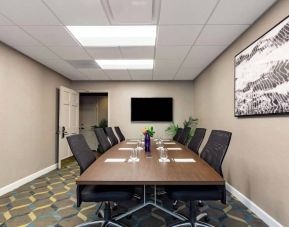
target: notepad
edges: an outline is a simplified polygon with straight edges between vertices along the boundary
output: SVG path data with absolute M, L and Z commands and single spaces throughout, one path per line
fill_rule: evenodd
M 155 149 L 160 150 L 164 148 L 165 147 L 159 147 Z
M 180 158 L 177 158 L 173 159 L 175 162 L 184 163 L 190 163 L 197 162 L 192 158 L 182 158 L 184 159 Z
M 170 150 L 182 150 L 182 148 L 178 147 L 173 147 L 169 148 L 166 149 Z
M 137 142 L 128 142 L 125 144 L 137 144 Z
M 177 144 L 174 142 L 165 142 L 163 143 L 167 145 L 172 144 Z
M 141 160 L 139 158 L 135 160 L 129 159 L 128 158 L 128 162 L 139 162 Z
M 133 148 L 118 148 L 118 150 L 128 150 L 129 151 L 135 149 Z
M 104 161 L 106 162 L 110 162 L 117 163 L 121 162 L 121 163 L 126 161 L 126 159 L 124 158 L 109 158 Z
M 166 163 L 170 162 L 170 159 L 164 159 L 166 160 L 159 159 L 159 162 Z

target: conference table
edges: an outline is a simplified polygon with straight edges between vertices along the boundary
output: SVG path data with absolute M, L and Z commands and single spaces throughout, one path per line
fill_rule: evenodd
M 132 185 L 143 185 L 144 189 L 144 193 L 143 204 L 129 210 L 129 211 L 114 218 L 116 221 L 146 206 L 151 205 L 158 208 L 182 221 L 186 220 L 186 218 L 157 204 L 157 199 L 156 186 L 167 185 L 225 185 L 224 179 L 212 168 L 196 154 L 183 145 L 173 141 L 163 141 L 164 145 L 168 150 L 168 162 L 160 162 L 160 152 L 155 141 L 151 141 L 151 151 L 148 153 L 143 150 L 138 152 L 139 162 L 132 162 L 130 159 L 131 149 L 136 147 L 137 142 L 133 140 L 126 140 L 112 147 L 97 159 L 75 182 L 79 185 L 117 185 Z M 154 197 L 153 201 L 147 200 L 145 191 L 147 185 L 154 186 Z

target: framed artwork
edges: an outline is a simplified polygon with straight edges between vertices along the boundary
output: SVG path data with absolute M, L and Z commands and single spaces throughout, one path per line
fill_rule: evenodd
M 266 33 L 255 41 L 250 45 L 235 56 L 235 117 L 259 115 L 282 114 L 289 113 L 289 16 L 288 16 Z

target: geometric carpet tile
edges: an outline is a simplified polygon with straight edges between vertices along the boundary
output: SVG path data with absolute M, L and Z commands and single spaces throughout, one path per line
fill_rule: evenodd
M 41 227 L 45 226 L 52 227 L 70 227 L 85 222 L 93 221 L 99 219 L 95 213 L 96 210 L 100 204 L 92 203 L 83 203 L 79 209 L 76 205 L 76 196 L 75 192 L 76 188 L 75 180 L 79 175 L 79 168 L 76 162 L 72 159 L 67 159 L 62 169 L 53 171 L 41 177 L 36 179 L 21 187 L 5 195 L 0 197 L 0 226 L 3 227 L 25 226 L 30 227 Z M 217 201 L 212 201 L 206 202 L 207 207 L 206 211 L 209 215 L 209 223 L 215 226 L 220 226 L 241 227 L 246 226 L 261 227 L 266 226 L 261 220 L 228 192 L 227 195 L 227 204 L 225 205 Z M 127 226 L 137 227 L 138 226 L 143 227 L 147 226 L 151 227 L 164 226 L 175 223 L 175 219 L 160 210 L 153 207 L 145 207 L 132 215 L 130 218 L 125 218 L 119 221 Z M 124 212 L 130 208 L 138 205 L 138 201 L 133 200 L 117 204 L 118 208 L 116 212 Z M 158 201 L 166 208 L 172 210 L 172 202 L 166 196 L 162 196 Z M 177 211 L 184 215 L 188 215 L 188 209 L 185 203 L 179 202 Z

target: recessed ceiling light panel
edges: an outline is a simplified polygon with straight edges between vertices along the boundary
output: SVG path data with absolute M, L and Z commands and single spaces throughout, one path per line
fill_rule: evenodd
M 156 37 L 156 25 L 146 25 L 144 26 L 67 26 L 68 29 L 80 43 L 84 46 L 94 47 L 96 46 L 100 47 L 123 46 L 154 46 Z
M 95 60 L 98 65 L 103 69 L 125 69 L 123 70 L 130 69 L 136 69 L 134 70 L 141 69 L 153 69 L 153 65 L 154 63 L 153 59 L 141 59 L 137 60 Z

